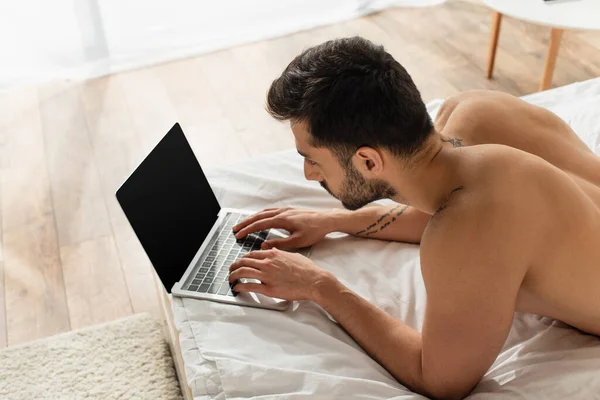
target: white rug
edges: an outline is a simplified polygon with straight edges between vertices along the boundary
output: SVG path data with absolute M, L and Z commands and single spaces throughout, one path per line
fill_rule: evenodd
M 62 334 L 21 345 L 10 347 L 0 351 L 0 400 L 48 399 L 159 399 L 163 400 L 182 399 L 176 374 L 168 345 L 164 339 L 161 326 L 147 314 L 139 314 L 112 322 Z

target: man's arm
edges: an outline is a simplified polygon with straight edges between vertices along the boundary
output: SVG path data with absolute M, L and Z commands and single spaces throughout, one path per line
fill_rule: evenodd
M 419 243 L 425 227 L 431 216 L 414 208 L 399 204 L 391 206 L 369 206 L 357 211 L 335 210 L 318 211 L 287 208 L 274 208 L 266 209 L 255 214 L 233 227 L 235 234 L 238 239 L 258 231 L 274 228 L 288 230 L 290 237 L 283 239 L 273 239 L 263 243 L 263 250 L 273 247 L 286 248 L 295 248 L 309 246 L 317 242 L 330 232 L 342 232 L 357 236 L 386 240 L 414 243 Z
M 494 361 L 502 348 L 511 326 L 517 295 L 525 270 L 522 256 L 526 254 L 521 234 L 517 232 L 513 219 L 499 207 L 476 207 L 468 213 L 465 206 L 455 207 L 448 206 L 432 223 L 424 237 L 421 250 L 421 262 L 427 293 L 427 303 L 424 322 L 421 334 L 389 316 L 336 281 L 321 287 L 314 300 L 328 311 L 370 355 L 383 365 L 393 376 L 412 390 L 434 398 L 462 398 L 472 390 Z
M 330 212 L 329 217 L 331 221 L 332 230 L 345 233 L 356 236 L 377 239 L 413 243 L 420 243 L 422 235 L 426 226 L 432 216 L 410 206 L 400 204 L 396 204 L 391 206 L 377 206 L 365 207 L 357 211 L 337 210 Z
M 461 398 L 467 395 L 486 372 L 501 350 L 511 326 L 516 300 L 533 244 L 531 239 L 542 236 L 535 229 L 535 212 L 518 210 L 502 196 L 493 196 L 495 200 L 478 199 L 470 200 L 463 195 L 460 204 L 455 201 L 436 213 L 424 234 L 421 250 L 421 263 L 427 294 L 427 302 L 422 334 L 394 319 L 347 288 L 332 275 L 304 256 L 275 249 L 252 252 L 232 264 L 229 279 L 237 292 L 254 292 L 289 300 L 313 300 L 326 309 L 362 347 L 397 379 L 412 390 L 434 398 Z M 261 283 L 239 282 L 244 279 L 258 279 Z

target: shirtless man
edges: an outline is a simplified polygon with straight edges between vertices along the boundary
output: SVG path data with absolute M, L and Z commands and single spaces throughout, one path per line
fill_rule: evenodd
M 507 94 L 484 91 L 467 92 L 448 99 L 441 108 L 433 125 L 410 75 L 383 49 L 359 37 L 330 41 L 307 50 L 295 58 L 272 85 L 268 94 L 268 111 L 277 119 L 290 121 L 298 151 L 304 158 L 305 177 L 318 182 L 350 210 L 315 211 L 288 209 L 265 209 L 233 228 L 238 238 L 266 228 L 282 228 L 292 233 L 288 239 L 274 241 L 231 265 L 231 283 L 243 278 L 259 279 L 262 283 L 237 283 L 233 290 L 240 292 L 251 291 L 291 300 L 312 300 L 327 310 L 364 349 L 402 383 L 414 391 L 435 398 L 461 398 L 467 395 L 491 366 L 505 343 L 515 311 L 528 312 L 561 320 L 585 332 L 600 335 L 600 160 L 558 116 Z M 332 231 L 376 239 L 420 243 L 421 267 L 428 297 L 422 333 L 413 330 L 352 292 L 332 275 L 301 255 L 278 250 L 312 245 Z M 390 198 L 401 205 L 361 208 L 380 198 Z

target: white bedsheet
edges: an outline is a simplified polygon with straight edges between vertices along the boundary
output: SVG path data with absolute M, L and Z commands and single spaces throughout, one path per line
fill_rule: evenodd
M 213 302 L 174 298 L 172 304 L 188 377 L 195 399 L 240 399 L 244 398 L 315 399 L 415 399 L 424 397 L 412 393 L 396 381 L 379 365 L 366 355 L 354 341 L 314 303 L 297 301 L 286 313 L 226 305 Z M 600 338 L 575 331 L 560 322 L 530 314 L 516 313 L 513 326 L 502 352 L 470 397 L 474 399 L 506 398 L 583 399 L 600 398 Z M 394 317 L 420 331 L 425 307 L 425 292 L 420 271 L 418 246 L 345 237 L 327 239 L 313 247 L 311 256 L 320 266 L 331 271 L 346 285 Z M 208 176 L 222 205 L 237 208 L 259 209 L 269 206 L 287 206 L 321 208 L 341 207 L 317 183 L 304 181 L 301 158 L 293 150 L 247 161 L 234 166 L 211 170 Z M 600 155 L 600 78 L 525 97 L 529 101 L 551 109 L 567 121 L 590 148 Z M 429 103 L 429 111 L 434 115 L 442 101 Z

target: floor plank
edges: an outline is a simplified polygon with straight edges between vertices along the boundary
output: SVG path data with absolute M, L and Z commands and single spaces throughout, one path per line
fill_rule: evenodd
M 7 347 L 7 333 L 6 316 L 5 293 L 4 268 L 4 263 L 0 261 L 0 348 Z M 2 244 L 0 241 L 0 245 Z
M 46 147 L 46 154 L 59 241 L 61 246 L 74 244 L 107 235 L 111 233 L 105 202 L 102 196 L 97 168 L 94 159 L 83 108 L 79 91 L 78 84 L 70 84 L 54 83 L 40 88 L 40 111 Z
M 3 250 L 4 246 L 3 242 L 2 217 L 2 207 L 0 207 L 0 348 L 7 347 L 7 335 L 6 316 L 5 293 L 4 266 L 4 259 Z M 0 178 L 0 199 L 2 199 L 2 183 Z M 1 139 L 0 143 L 2 143 Z
M 120 74 L 120 80 L 131 117 L 132 124 L 136 134 L 140 140 L 142 147 L 142 153 L 146 154 L 154 147 L 177 120 L 177 115 L 169 98 L 166 90 L 154 68 L 148 68 Z
M 7 335 L 7 344 L 12 345 L 70 330 L 69 316 L 68 312 L 54 220 L 51 214 L 3 232 L 5 254 L 4 269 Z
M 132 314 L 132 309 L 125 280 L 121 269 L 117 251 L 112 235 L 60 247 L 60 251 L 62 263 L 71 328 L 75 329 L 120 318 Z
M 116 200 L 115 192 L 136 167 L 143 158 L 141 141 L 135 129 L 120 76 L 111 76 L 89 81 L 81 86 L 83 104 L 96 164 L 98 167 L 103 196 L 107 206 L 115 248 L 118 257 L 109 259 L 116 265 L 110 265 L 117 277 L 116 284 L 109 289 L 121 296 L 123 302 L 121 306 L 125 309 L 124 299 L 127 295 L 131 301 L 130 308 L 135 312 L 149 312 L 154 315 L 160 315 L 156 293 L 152 280 L 151 267 L 141 247 L 135 246 L 136 238 Z M 99 274 L 105 267 L 101 265 L 91 264 L 90 268 L 96 265 Z M 124 277 L 125 286 L 120 285 Z M 94 257 L 95 253 L 91 252 L 90 257 Z
M 4 321 L 1 325 L 5 326 L 5 342 L 10 345 L 64 331 L 70 328 L 56 234 L 56 228 L 46 166 L 45 151 L 36 88 L 25 88 L 0 97 L 0 131 L 3 139 L 0 149 L 0 212 L 2 216 L 2 245 L 4 290 L 0 291 L 5 311 Z
M 289 134 L 279 134 L 282 130 L 281 124 L 271 118 L 264 110 L 265 99 L 267 87 L 258 87 L 249 70 L 243 63 L 236 63 L 234 53 L 230 50 L 223 50 L 203 57 L 199 64 L 202 71 L 208 80 L 216 99 L 221 105 L 225 116 L 235 131 L 239 133 L 240 142 L 244 145 L 250 155 L 254 155 L 281 150 L 293 146 L 293 141 Z M 289 36 L 283 39 L 291 40 Z
M 225 115 L 224 109 L 217 99 L 217 95 L 209 82 L 209 77 L 205 75 L 196 59 L 178 61 L 155 69 L 164 86 L 169 100 L 176 111 L 177 119 L 181 124 L 188 140 L 200 162 L 203 166 L 224 164 L 247 158 L 249 154 L 245 147 L 236 145 L 241 139 Z M 220 77 L 213 77 L 213 79 L 220 79 Z
M 6 230 L 36 220 L 52 213 L 52 202 L 50 196 L 43 136 L 41 129 L 37 95 L 35 89 L 23 89 L 4 96 L 0 99 L 1 121 L 0 130 L 4 132 L 4 138 L 0 156 L 0 165 L 2 193 L 2 228 Z
M 2 224 L 3 216 L 1 204 L 2 194 L 2 186 L 1 171 L 0 174 L 0 348 L 7 347 L 7 335 L 6 316 L 5 293 L 4 270 L 4 259 L 3 250 L 4 246 L 3 241 L 3 231 Z M 0 159 L 2 156 L 2 149 L 4 148 L 5 136 L 5 132 L 1 125 L 0 127 Z

